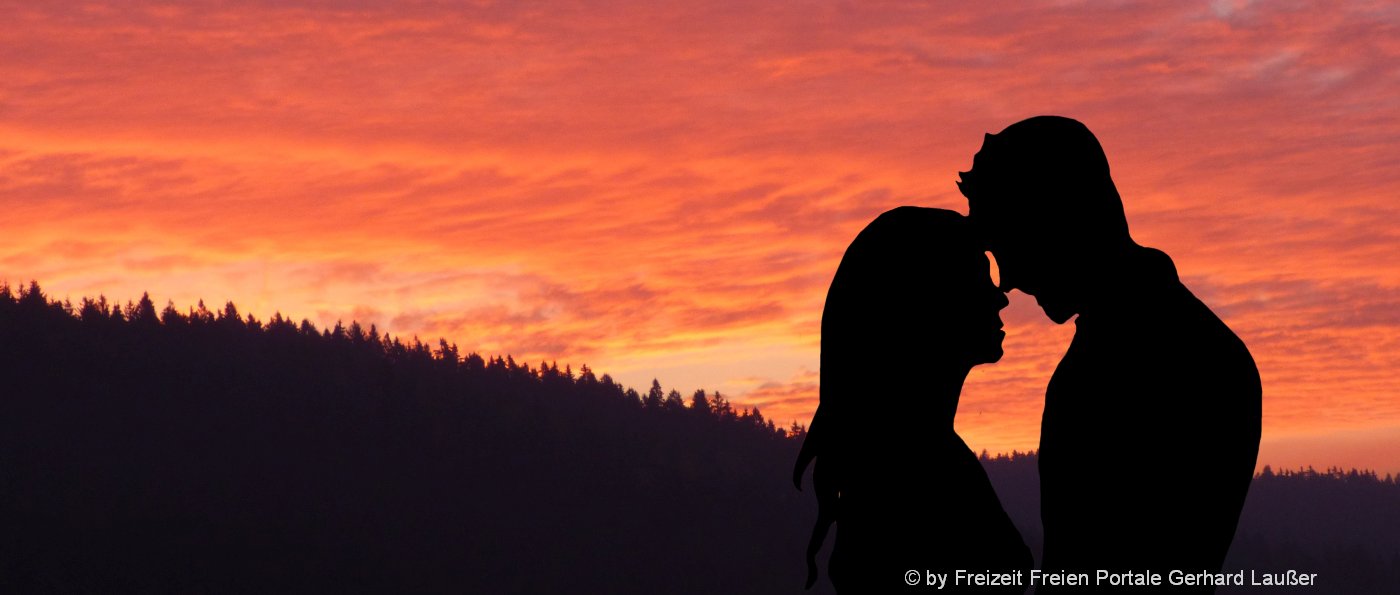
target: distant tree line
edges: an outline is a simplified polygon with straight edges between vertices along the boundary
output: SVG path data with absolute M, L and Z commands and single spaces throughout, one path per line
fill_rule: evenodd
M 354 321 L 324 329 L 275 314 L 265 323 L 227 303 L 222 309 L 157 307 L 148 296 L 124 305 L 86 297 L 76 304 L 50 299 L 32 282 L 18 289 L 0 284 L 0 592 L 205 592 L 798 593 L 805 573 L 802 553 L 815 515 L 814 497 L 793 490 L 787 478 L 805 430 L 799 423 L 783 429 L 754 409 L 733 406 L 722 394 L 696 391 L 687 399 L 656 381 L 642 394 L 584 366 L 518 363 L 510 356 L 465 355 L 451 342 L 402 341 Z M 1395 478 L 1366 471 L 1274 471 L 1266 466 L 1251 490 L 1227 567 L 1320 572 L 1318 592 L 1383 592 L 1400 581 L 1400 489 Z M 1007 510 L 1035 550 L 1041 540 L 1035 453 L 983 456 L 982 460 Z M 822 580 L 813 593 L 831 592 Z
M 266 336 L 274 346 L 285 349 L 298 340 L 302 349 L 317 349 L 317 345 L 341 345 L 396 364 L 441 365 L 465 375 L 481 375 L 502 382 L 531 382 L 547 388 L 577 387 L 590 398 L 616 401 L 650 411 L 688 412 L 692 414 L 764 429 L 780 437 L 805 433 L 805 426 L 794 421 L 790 427 L 780 428 L 771 420 L 766 420 L 757 407 L 735 407 L 720 393 L 698 389 L 687 400 L 676 388 L 667 392 L 655 378 L 645 395 L 617 383 L 607 374 L 598 377 L 585 363 L 576 375 L 569 364 L 561 371 L 556 363 L 542 362 L 536 367 L 516 362 L 511 355 L 484 357 L 474 352 L 463 355 L 457 345 L 440 338 L 435 348 L 414 337 L 410 343 L 380 332 L 373 323 L 367 330 L 357 321 L 321 330 L 304 318 L 298 323 L 275 312 L 265 324 L 251 314 L 242 317 L 234 303 L 228 302 L 219 310 L 209 310 L 203 301 L 181 313 L 170 301 L 159 313 L 148 294 L 124 305 L 109 302 L 105 296 L 82 298 L 78 304 L 48 299 L 35 281 L 15 292 L 8 283 L 0 283 L 0 316 L 48 316 L 53 323 L 72 318 L 99 336 L 125 333 L 137 339 L 150 339 L 156 327 L 181 339 L 232 339 L 241 332 L 243 342 Z
M 1224 569 L 1228 571 L 1284 572 L 1290 569 L 1318 574 L 1316 586 L 1292 588 L 1319 594 L 1387 593 L 1400 584 L 1400 478 L 1365 470 L 1330 468 L 1320 472 L 1311 467 L 1277 472 L 1266 464 L 1252 483 Z M 1034 452 L 991 456 L 984 452 L 980 458 L 1008 513 L 1038 559 L 1043 535 L 1039 520 L 1038 458 Z M 1217 593 L 1253 593 L 1268 587 L 1221 587 Z M 1155 472 L 1190 473 L 1189 468 Z
M 803 584 L 802 550 L 814 507 L 787 482 L 803 427 L 779 428 L 755 409 L 734 406 L 721 394 L 696 390 L 688 400 L 655 382 L 642 394 L 584 366 L 526 365 L 507 355 L 484 357 L 440 340 L 435 346 L 392 338 L 354 322 L 324 330 L 274 314 L 267 322 L 225 307 L 156 308 L 149 296 L 119 306 L 100 297 L 72 303 L 48 299 L 36 283 L 19 289 L 0 289 L 0 592 L 191 592 L 772 593 Z

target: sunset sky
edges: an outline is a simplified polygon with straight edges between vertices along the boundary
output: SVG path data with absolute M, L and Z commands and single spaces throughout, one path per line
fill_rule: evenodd
M 134 300 L 147 290 L 159 305 L 232 302 L 264 320 L 275 311 L 324 326 L 354 319 L 405 338 L 448 339 L 467 351 L 590 366 L 632 386 L 716 390 L 783 423 L 808 421 L 816 405 L 819 324 L 824 293 L 846 244 L 876 214 L 901 204 L 967 210 L 954 184 L 988 133 L 1031 115 L 1060 114 L 1084 121 L 1105 146 L 1136 240 L 1172 254 L 1185 282 L 1247 342 L 1262 372 L 1265 400 L 1261 464 L 1362 466 L 1400 473 L 1400 9 L 1392 2 L 648 2 L 327 2 L 0 2 L 0 280 L 39 282 L 52 297 Z M 1046 382 L 1074 331 L 1047 321 L 1029 297 L 1012 293 L 1004 361 L 973 370 L 956 425 L 974 450 L 1034 449 Z M 897 414 L 899 405 L 871 394 L 870 405 Z

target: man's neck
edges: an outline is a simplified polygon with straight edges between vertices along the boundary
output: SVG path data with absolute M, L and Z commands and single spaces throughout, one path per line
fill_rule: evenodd
M 1151 308 L 1152 297 L 1159 296 L 1164 289 L 1179 281 L 1174 264 L 1166 254 L 1156 249 L 1133 244 L 1120 251 L 1105 256 L 1098 265 L 1099 269 L 1107 272 L 1081 284 L 1086 288 L 1079 301 L 1078 314 L 1093 316 L 1130 309 Z

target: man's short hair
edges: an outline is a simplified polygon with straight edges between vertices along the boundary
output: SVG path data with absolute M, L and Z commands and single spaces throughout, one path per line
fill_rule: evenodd
M 1110 176 L 1107 158 L 1100 143 L 1084 124 L 1072 119 L 1056 116 L 1037 116 L 1013 124 L 997 134 L 987 134 L 970 171 L 960 173 L 959 189 L 969 201 L 969 215 L 974 221 L 988 216 L 1002 222 L 1019 221 L 1040 226 L 1054 226 L 1077 235 L 1083 240 L 1129 239 L 1122 201 Z

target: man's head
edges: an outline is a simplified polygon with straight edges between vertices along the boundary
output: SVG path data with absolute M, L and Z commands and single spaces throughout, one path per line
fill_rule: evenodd
M 1105 153 L 1094 135 L 1081 122 L 1057 116 L 1038 116 L 1015 123 L 996 135 L 988 134 L 969 171 L 961 173 L 960 190 L 968 198 L 970 220 L 980 229 L 998 263 L 1002 290 L 1018 289 L 1034 297 L 1051 319 L 1061 324 L 1078 312 L 1093 285 L 1110 272 L 1097 266 L 1132 245 L 1121 200 L 1112 181 Z

